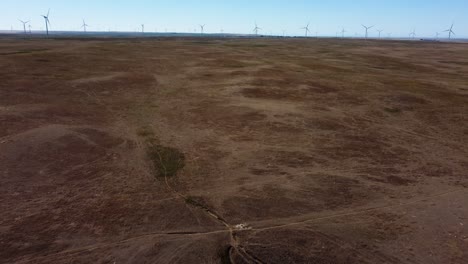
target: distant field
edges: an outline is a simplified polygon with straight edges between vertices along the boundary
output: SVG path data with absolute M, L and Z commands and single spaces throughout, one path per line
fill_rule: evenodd
M 198 38 L 160 39 L 17 40 L 4 38 L 0 42 L 0 254 L 0 263 L 468 263 L 468 45 L 462 44 L 324 39 L 234 39 Z

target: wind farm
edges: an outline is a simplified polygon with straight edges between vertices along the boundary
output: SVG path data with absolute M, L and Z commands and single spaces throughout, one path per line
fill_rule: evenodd
M 29 13 L 19 8 L 0 37 L 0 212 L 0 263 L 275 263 L 360 264 L 467 263 L 468 189 L 468 116 L 468 43 L 463 40 L 463 20 L 445 16 L 426 27 L 416 22 L 418 15 L 403 21 L 390 20 L 401 28 L 373 16 L 359 17 L 348 24 L 327 13 L 326 20 L 312 11 L 333 10 L 308 8 L 283 20 L 297 2 L 273 7 L 251 3 L 236 10 L 238 2 L 227 5 L 228 12 L 208 16 L 225 1 L 213 7 L 197 1 L 194 15 L 164 4 L 145 4 L 149 17 L 135 3 L 119 11 L 113 6 L 66 5 L 70 10 L 42 3 Z M 225 21 L 245 13 L 249 16 L 233 25 Z M 174 24 L 161 14 L 173 10 Z
M 218 38 L 222 36 L 229 38 L 253 38 L 257 37 L 266 38 L 293 38 L 310 37 L 311 32 L 310 27 L 310 22 L 304 27 L 299 28 L 304 31 L 303 35 L 299 34 L 293 34 L 285 35 L 286 30 L 282 30 L 277 33 L 260 34 L 261 29 L 255 21 L 252 33 L 247 32 L 241 33 L 237 32 L 225 32 L 224 28 L 220 32 L 214 33 L 205 33 L 205 24 L 198 25 L 199 29 L 199 34 L 196 29 L 192 34 L 189 30 L 185 32 L 176 30 L 171 32 L 165 31 L 164 33 L 155 31 L 151 32 L 146 32 L 144 23 L 139 25 L 141 33 L 147 33 L 143 36 L 150 37 L 197 37 L 197 36 Z M 80 31 L 66 30 L 60 30 L 50 31 L 51 22 L 49 18 L 50 8 L 46 15 L 40 15 L 44 18 L 45 27 L 45 31 L 31 31 L 32 26 L 29 24 L 29 33 L 30 37 L 40 37 L 42 33 L 48 38 L 52 33 L 55 38 L 72 37 L 113 37 L 123 38 L 142 37 L 138 34 L 138 30 L 133 31 L 129 30 L 105 30 L 107 31 L 97 30 L 90 32 L 88 30 L 89 26 L 83 18 Z M 368 39 L 381 40 L 421 40 L 425 41 L 429 40 L 436 41 L 453 41 L 454 31 L 454 22 L 450 28 L 440 32 L 447 32 L 447 38 L 440 38 L 439 32 L 433 37 L 423 37 L 417 39 L 415 29 L 412 30 L 406 38 L 404 35 L 394 37 L 392 33 L 387 33 L 387 37 L 382 37 L 382 32 L 386 31 L 382 29 L 375 30 L 379 33 L 375 36 L 370 36 L 369 30 L 375 27 L 375 25 L 369 26 L 361 25 L 365 31 L 361 36 L 357 33 L 353 36 L 349 36 L 345 37 L 346 30 L 342 29 L 341 31 L 330 34 L 319 35 L 318 31 L 315 31 L 315 38 L 336 38 L 339 34 L 342 39 L 347 38 Z M 27 33 L 26 26 L 30 21 L 19 20 L 23 25 L 23 34 Z M 12 30 L 9 32 L 4 30 L 3 34 L 8 33 L 16 33 Z M 459 42 L 464 42 L 468 40 L 460 39 L 455 40 Z M 79 33 L 86 33 L 83 36 Z M 0 36 L 2 35 L 2 31 L 0 31 Z

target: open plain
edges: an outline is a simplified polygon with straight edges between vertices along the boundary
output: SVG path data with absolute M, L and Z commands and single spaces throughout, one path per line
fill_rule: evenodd
M 326 39 L 213 39 L 208 38 L 114 39 L 75 39 L 25 40 L 2 38 L 0 47 L 0 263 L 468 263 L 468 44 Z

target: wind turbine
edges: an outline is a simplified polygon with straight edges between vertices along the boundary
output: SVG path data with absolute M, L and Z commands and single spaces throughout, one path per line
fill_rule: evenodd
M 29 34 L 32 34 L 32 30 L 31 29 L 32 27 L 30 23 L 28 27 L 29 27 Z
M 344 36 L 346 32 L 346 31 L 343 27 L 341 33 L 342 34 L 342 38 L 344 38 Z
M 381 33 L 385 30 L 377 30 L 379 33 L 379 40 L 381 37 Z
M 436 32 L 436 39 L 439 39 L 440 33 L 438 32 Z
M 375 26 L 368 26 L 362 25 L 365 29 L 365 36 L 366 40 L 368 37 L 368 30 L 374 27 Z
M 416 35 L 416 33 L 414 29 L 409 35 L 412 39 L 414 39 Z
M 49 35 L 49 28 L 50 22 L 49 18 L 50 10 L 49 8 L 47 15 L 41 15 L 45 20 L 46 28 L 46 32 L 48 38 Z
M 449 39 L 451 39 L 453 33 L 454 36 L 455 34 L 455 32 L 453 30 L 454 24 L 452 23 L 451 27 L 447 30 L 443 31 L 446 32 L 450 33 L 449 34 Z
M 141 23 L 142 33 L 145 33 L 145 26 L 146 25 L 142 24 Z
M 204 25 L 200 25 L 201 33 L 202 34 L 204 34 L 205 23 Z
M 253 30 L 256 36 L 258 36 L 258 31 L 262 29 L 258 27 L 257 23 L 255 23 L 255 28 Z
M 83 20 L 82 29 L 83 27 L 85 34 L 87 31 L 87 27 L 90 26 L 86 24 L 84 18 Z
M 26 21 L 18 20 L 23 24 L 24 34 L 27 34 L 26 28 L 26 24 L 30 22 L 31 21 Z
M 305 30 L 305 37 L 308 37 L 308 33 L 310 33 L 309 27 L 310 23 L 308 23 L 306 27 L 300 28 Z

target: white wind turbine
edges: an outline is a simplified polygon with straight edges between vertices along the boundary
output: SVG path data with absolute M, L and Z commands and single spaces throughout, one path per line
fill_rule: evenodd
M 385 30 L 377 30 L 378 33 L 379 31 L 379 40 L 381 37 L 381 33 Z
M 205 24 L 203 25 L 199 25 L 201 30 L 201 34 L 204 34 Z
M 89 24 L 88 26 L 83 18 L 83 23 L 81 27 L 82 29 L 83 27 L 85 34 L 87 31 L 87 27 L 89 27 Z
M 414 39 L 416 35 L 415 29 L 408 35 L 413 39 Z
M 27 24 L 31 21 L 26 21 L 18 20 L 23 24 L 24 34 L 27 34 L 26 28 L 26 24 Z
M 455 34 L 454 30 L 453 32 L 454 23 L 452 23 L 451 27 L 447 30 L 443 31 L 446 32 L 450 33 L 449 34 L 449 39 L 451 39 L 453 33 L 454 36 Z
M 341 33 L 343 39 L 345 36 L 346 31 L 343 27 Z
M 50 10 L 49 8 L 47 15 L 40 15 L 44 18 L 46 26 L 46 32 L 48 38 L 49 35 L 49 30 L 50 22 L 49 18 Z
M 258 27 L 257 23 L 255 23 L 255 28 L 253 30 L 256 36 L 257 35 L 258 37 L 258 31 L 262 29 Z
M 305 37 L 308 37 L 308 33 L 310 33 L 309 27 L 310 23 L 308 23 L 306 27 L 300 28 L 305 30 Z
M 362 25 L 365 29 L 365 36 L 366 40 L 368 37 L 368 30 L 374 27 L 375 26 L 368 26 Z

